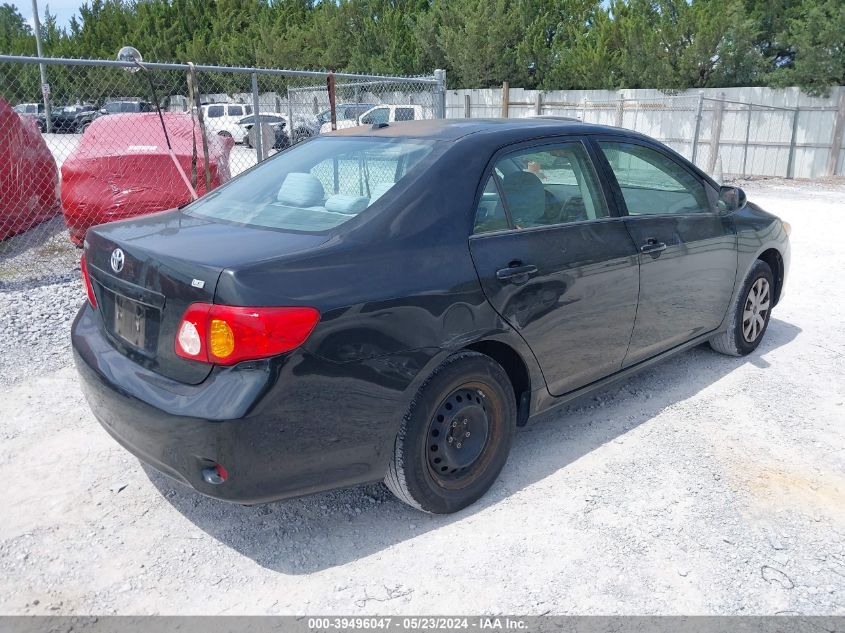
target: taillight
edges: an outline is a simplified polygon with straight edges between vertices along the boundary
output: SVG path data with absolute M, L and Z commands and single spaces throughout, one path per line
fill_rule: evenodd
M 222 365 L 231 365 L 242 361 L 270 357 L 293 350 L 305 341 L 319 320 L 319 311 L 309 307 L 244 307 L 199 303 L 194 303 L 188 307 L 177 330 L 175 345 L 176 354 L 184 358 Z
M 85 254 L 83 254 L 81 258 L 81 270 L 89 302 L 91 306 L 95 309 L 97 308 L 97 302 L 88 270 Z

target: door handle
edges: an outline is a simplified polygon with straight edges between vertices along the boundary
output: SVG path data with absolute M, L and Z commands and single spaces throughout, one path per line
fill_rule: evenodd
M 641 253 L 646 254 L 650 254 L 659 253 L 666 249 L 667 245 L 663 242 L 658 241 L 656 238 L 648 238 L 645 244 L 643 244 L 640 248 Z
M 501 281 L 507 281 L 522 277 L 527 281 L 527 277 L 535 274 L 538 272 L 538 268 L 534 265 L 520 265 L 512 266 L 498 270 L 496 274 L 497 279 Z

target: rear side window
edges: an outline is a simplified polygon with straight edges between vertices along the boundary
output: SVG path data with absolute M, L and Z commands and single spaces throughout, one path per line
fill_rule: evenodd
M 435 141 L 388 138 L 323 136 L 298 145 L 261 164 L 185 208 L 193 215 L 253 226 L 313 232 L 323 231 L 341 225 L 373 205 L 398 182 L 422 172 L 427 164 L 437 156 Z
M 214 106 L 209 106 L 207 110 L 207 118 L 218 118 L 224 116 L 224 106 L 220 105 L 216 105 Z
M 693 175 L 669 157 L 651 148 L 634 144 L 611 142 L 599 142 L 599 146 L 607 159 L 619 184 L 629 215 L 661 215 L 691 213 L 708 213 L 711 209 L 704 185 Z
M 395 113 L 395 121 L 407 121 L 414 120 L 415 116 L 414 108 L 396 108 Z
M 244 106 L 237 105 L 233 106 L 228 106 L 228 114 L 231 116 L 243 116 L 244 112 L 243 107 Z
M 474 230 L 475 234 L 503 230 L 510 228 L 508 222 L 501 199 L 499 195 L 495 180 L 497 176 L 491 175 L 487 182 L 477 209 Z
M 476 213 L 475 233 L 479 233 L 506 228 L 521 229 L 600 219 L 610 215 L 588 154 L 580 142 L 568 142 L 520 151 L 506 156 L 498 161 L 483 194 Z M 510 215 L 511 227 L 501 227 L 502 215 Z M 498 201 L 499 194 L 503 196 L 503 203 Z

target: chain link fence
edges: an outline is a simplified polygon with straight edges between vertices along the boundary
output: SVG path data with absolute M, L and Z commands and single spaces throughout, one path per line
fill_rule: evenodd
M 395 77 L 271 69 L 216 67 L 185 64 L 134 63 L 123 61 L 46 59 L 0 56 L 0 289 L 73 277 L 79 273 L 79 247 L 89 226 L 181 206 L 291 145 L 332 130 L 362 124 L 443 117 L 445 76 L 440 71 L 429 77 Z M 41 83 L 39 64 L 43 65 L 48 83 Z

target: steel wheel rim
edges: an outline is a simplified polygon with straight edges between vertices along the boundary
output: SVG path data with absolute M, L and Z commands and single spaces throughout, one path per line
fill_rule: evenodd
M 490 398 L 482 384 L 470 383 L 455 389 L 440 403 L 429 424 L 426 440 L 426 453 L 428 470 L 437 483 L 446 488 L 460 487 L 473 480 L 486 461 L 490 437 L 495 423 Z
M 771 299 L 770 284 L 766 278 L 760 277 L 754 282 L 747 295 L 744 306 L 742 320 L 742 332 L 744 340 L 748 343 L 752 343 L 758 339 L 765 326 L 770 307 Z

